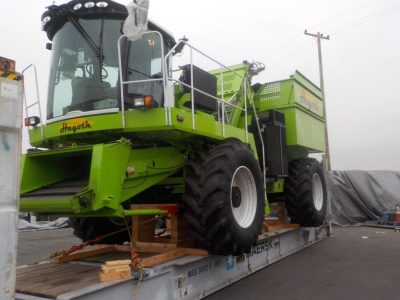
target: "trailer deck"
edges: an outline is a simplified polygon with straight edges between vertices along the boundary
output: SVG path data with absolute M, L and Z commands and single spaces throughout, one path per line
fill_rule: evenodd
M 16 299 L 33 299 L 37 300 L 60 299 L 132 299 L 137 292 L 137 299 L 201 299 L 283 258 L 317 242 L 327 237 L 328 229 L 327 224 L 317 228 L 286 228 L 262 234 L 249 254 L 236 257 L 232 256 L 217 256 L 213 255 L 203 256 L 190 255 L 170 260 L 154 266 L 144 268 L 144 277 L 140 284 L 134 279 L 127 279 L 109 282 L 100 282 L 98 276 L 101 263 L 111 258 L 119 259 L 128 254 L 122 252 L 104 254 L 79 260 L 62 263 L 47 262 L 19 267 L 17 271 L 17 278 Z M 141 257 L 146 256 L 145 252 Z

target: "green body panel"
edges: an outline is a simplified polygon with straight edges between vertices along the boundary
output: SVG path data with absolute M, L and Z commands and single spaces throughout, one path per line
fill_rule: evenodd
M 90 159 L 92 150 L 92 146 L 86 146 L 82 147 L 76 147 L 65 149 L 43 151 L 33 152 L 22 155 L 21 162 L 21 195 L 37 189 L 63 180 L 82 175 L 90 166 Z
M 125 112 L 126 123 L 126 127 L 122 129 L 122 117 L 120 112 L 103 115 L 96 115 L 69 119 L 51 123 L 44 126 L 44 130 L 45 140 L 42 139 L 40 126 L 34 128 L 29 131 L 31 144 L 36 147 L 45 147 L 59 145 L 57 144 L 69 145 L 80 142 L 90 140 L 95 143 L 97 139 L 102 141 L 109 139 L 110 141 L 118 139 L 122 136 L 149 140 L 153 141 L 157 139 L 168 142 L 179 142 L 183 139 L 194 138 L 202 138 L 206 137 L 218 140 L 223 140 L 227 138 L 236 138 L 246 143 L 246 132 L 241 128 L 225 124 L 225 133 L 223 136 L 223 125 L 215 120 L 214 116 L 200 111 L 196 111 L 195 116 L 195 129 L 192 128 L 192 118 L 190 110 L 183 108 L 172 108 L 171 111 L 172 116 L 171 125 L 166 125 L 164 108 L 155 108 L 147 110 L 132 110 Z M 248 142 L 251 148 L 255 150 L 254 138 L 249 133 Z M 91 127 L 77 128 L 73 129 L 74 124 L 83 124 L 91 124 Z M 68 131 L 61 131 L 67 127 L 73 128 Z M 177 116 L 183 116 L 183 121 L 179 121 Z
M 321 90 L 306 78 L 300 72 L 296 71 L 294 75 L 289 79 L 265 84 L 257 91 L 254 97 L 254 101 L 259 114 L 270 109 L 275 109 L 285 114 L 286 128 L 286 140 L 290 157 L 293 158 L 301 156 L 305 156 L 309 153 L 325 151 L 325 141 L 323 111 L 323 104 Z
M 299 147 L 305 148 L 310 153 L 319 152 L 323 152 L 325 149 L 325 145 L 324 130 L 323 121 L 316 117 L 311 115 L 307 112 L 302 109 L 291 107 L 293 108 L 279 109 L 281 112 L 285 113 L 287 140 L 287 145 L 289 149 Z
M 239 65 L 230 66 L 229 69 L 219 69 L 208 71 L 217 77 L 217 93 L 219 97 L 223 98 L 226 102 L 230 100 L 234 94 L 238 93 L 242 89 L 243 83 L 243 78 L 246 74 L 248 70 L 248 65 L 244 64 L 237 64 Z M 221 97 L 222 93 L 222 81 L 223 83 L 223 89 L 224 93 L 223 97 Z
M 267 182 L 267 184 L 266 189 L 267 193 L 282 193 L 284 189 L 284 181 L 281 177 L 280 179 L 275 180 L 271 182 Z
M 106 144 L 98 144 L 91 147 L 75 147 L 68 149 L 43 151 L 31 153 L 24 155 L 22 170 L 21 195 L 21 210 L 47 213 L 51 212 L 68 215 L 73 214 L 96 216 L 124 216 L 124 211 L 122 203 L 150 187 L 164 180 L 178 171 L 187 163 L 186 155 L 174 147 L 157 147 L 142 149 L 131 149 L 131 146 L 123 140 L 116 143 Z M 87 178 L 87 183 L 80 192 L 69 198 L 63 199 L 44 199 L 39 199 L 27 193 L 70 178 L 82 175 Z M 38 171 L 41 176 L 34 176 Z

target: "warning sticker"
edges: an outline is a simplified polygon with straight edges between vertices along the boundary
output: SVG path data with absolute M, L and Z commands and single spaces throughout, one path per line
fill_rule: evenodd
M 0 96 L 5 98 L 14 99 L 14 100 L 18 99 L 19 90 L 19 86 L 15 84 L 11 84 L 6 82 L 2 82 L 1 84 L 0 82 Z

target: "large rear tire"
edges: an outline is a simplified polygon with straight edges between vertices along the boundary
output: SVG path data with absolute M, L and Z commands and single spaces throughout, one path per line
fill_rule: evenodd
M 289 176 L 285 181 L 285 189 L 284 193 L 286 206 L 291 222 L 300 224 L 301 226 L 310 227 L 320 226 L 324 222 L 326 213 L 327 203 L 327 193 L 323 170 L 319 162 L 314 159 L 308 158 L 303 158 L 301 159 L 295 159 L 289 163 Z
M 264 216 L 264 191 L 262 175 L 259 165 L 252 152 L 244 143 L 234 140 L 230 140 L 217 145 L 208 151 L 199 153 L 195 159 L 189 164 L 185 178 L 185 192 L 183 198 L 185 206 L 185 217 L 190 225 L 193 234 L 199 246 L 207 249 L 214 254 L 228 254 L 239 255 L 250 250 L 251 246 L 256 242 L 257 237 L 260 233 Z
M 106 217 L 102 218 L 98 217 L 75 217 L 69 219 L 70 226 L 74 229 L 73 234 L 77 237 L 85 241 L 91 240 L 103 235 L 111 233 L 121 229 L 128 228 L 121 218 L 121 222 L 117 222 L 113 221 Z M 97 243 L 104 244 L 121 244 L 125 242 L 130 240 L 129 235 L 127 230 L 105 238 Z

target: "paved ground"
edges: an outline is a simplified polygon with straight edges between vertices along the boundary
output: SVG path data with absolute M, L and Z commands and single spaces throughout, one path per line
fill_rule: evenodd
M 74 237 L 72 233 L 72 229 L 68 228 L 69 229 L 61 229 L 49 230 L 20 232 L 18 238 L 18 249 L 17 264 L 22 265 L 35 262 L 48 257 L 51 253 L 71 247 L 71 246 L 80 242 L 78 238 Z
M 238 299 L 279 300 L 310 299 L 338 299 L 342 300 L 353 299 L 398 299 L 400 290 L 398 280 L 400 276 L 400 233 L 383 229 L 361 227 L 359 228 L 335 228 L 334 236 L 278 262 L 258 272 L 207 298 L 208 300 L 225 299 L 233 300 Z M 71 229 L 60 229 L 35 232 L 23 232 L 19 234 L 18 265 L 24 264 L 35 261 L 57 250 L 65 248 L 79 241 L 72 236 Z

